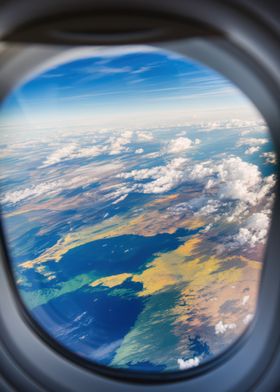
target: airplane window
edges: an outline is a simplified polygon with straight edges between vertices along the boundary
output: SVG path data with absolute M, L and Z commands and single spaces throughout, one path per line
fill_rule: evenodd
M 230 347 L 247 328 L 254 316 L 273 203 L 276 177 L 276 154 L 264 119 L 244 94 L 228 80 L 205 65 L 171 52 L 149 46 L 126 46 L 93 49 L 91 54 L 50 66 L 18 86 L 3 102 L 1 110 L 1 170 L 0 183 L 1 217 L 13 275 L 19 295 L 28 313 L 46 334 L 67 350 L 92 363 L 114 368 L 145 373 L 171 372 L 185 370 L 207 362 Z

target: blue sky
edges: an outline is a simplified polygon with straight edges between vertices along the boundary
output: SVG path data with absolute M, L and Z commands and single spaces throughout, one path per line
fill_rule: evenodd
M 234 117 L 239 113 L 251 110 L 251 105 L 239 90 L 223 77 L 212 70 L 191 60 L 158 50 L 138 51 L 129 51 L 108 52 L 104 55 L 100 52 L 94 57 L 76 60 L 51 68 L 27 82 L 15 90 L 6 101 L 2 107 L 2 117 L 11 121 L 22 121 L 23 117 L 28 121 L 47 122 L 51 119 L 55 120 L 70 121 L 74 119 L 92 118 L 97 123 L 105 118 L 142 116 L 146 114 L 158 119 L 161 115 L 165 118 L 168 114 L 175 119 L 179 112 L 181 117 L 206 119 L 207 113 L 215 117 L 223 116 L 227 118 Z

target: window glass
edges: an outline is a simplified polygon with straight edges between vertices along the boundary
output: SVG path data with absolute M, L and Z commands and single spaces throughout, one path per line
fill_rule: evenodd
M 89 361 L 110 367 L 145 372 L 164 372 L 185 370 L 205 362 L 227 349 L 244 331 L 254 316 L 274 194 L 276 165 L 275 152 L 264 120 L 243 93 L 227 79 L 202 64 L 154 47 L 127 47 L 99 48 L 74 59 L 52 64 L 44 71 L 18 86 L 1 105 L 1 139 L 0 182 L 2 222 L 16 286 L 27 311 L 47 334 L 68 350 Z

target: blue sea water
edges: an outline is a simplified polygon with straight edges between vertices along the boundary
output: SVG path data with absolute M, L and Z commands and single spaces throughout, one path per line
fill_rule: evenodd
M 95 271 L 100 276 L 108 276 L 123 273 L 136 273 L 145 269 L 154 256 L 160 252 L 164 253 L 175 249 L 185 241 L 185 237 L 192 235 L 199 230 L 195 230 L 179 229 L 173 234 L 164 233 L 153 236 L 125 235 L 94 241 L 70 250 L 63 256 L 59 262 L 55 262 L 51 260 L 48 261 L 48 270 L 55 272 L 57 282 L 66 281 L 79 274 Z M 41 285 L 39 280 L 38 285 Z
M 110 363 L 117 349 L 121 344 L 122 340 L 134 324 L 139 314 L 143 309 L 144 305 L 143 300 L 134 296 L 112 296 L 109 289 L 97 290 L 89 290 L 81 289 L 52 300 L 46 304 L 33 309 L 32 316 L 45 328 L 48 333 L 59 341 L 63 345 L 89 359 L 96 360 L 100 363 L 105 365 Z M 135 287 L 136 291 L 139 287 L 136 283 Z

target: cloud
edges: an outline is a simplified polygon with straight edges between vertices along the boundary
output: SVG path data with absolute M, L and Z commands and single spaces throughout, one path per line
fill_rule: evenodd
M 150 159 L 152 159 L 160 157 L 162 154 L 162 152 L 152 152 L 154 153 L 149 153 L 145 155 L 145 158 Z
M 81 147 L 75 143 L 71 143 L 58 149 L 52 153 L 50 155 L 43 163 L 41 167 L 47 167 L 61 162 L 68 161 L 73 159 L 82 158 L 89 158 L 98 156 L 105 153 L 111 155 L 115 155 L 129 150 L 127 146 L 131 141 L 133 133 L 132 131 L 124 131 L 119 135 L 111 136 L 108 141 L 108 143 L 102 146 Z
M 133 132 L 131 131 L 126 131 L 117 136 L 112 136 L 109 140 L 109 146 L 108 144 L 107 148 L 109 151 L 109 155 L 116 155 L 129 150 L 130 149 L 126 146 L 131 142 L 132 135 L 133 137 Z
M 127 179 L 131 178 L 137 181 L 141 181 L 151 179 L 152 181 L 144 184 L 140 183 L 137 186 L 138 191 L 145 193 L 163 193 L 168 191 L 180 184 L 184 179 L 184 173 L 183 166 L 187 159 L 181 158 L 176 158 L 171 161 L 165 166 L 158 166 L 151 168 L 147 169 L 133 170 L 130 172 L 125 173 L 121 173 L 118 177 L 122 178 Z
M 247 202 L 239 201 L 235 208 L 231 212 L 226 218 L 226 221 L 230 223 L 236 221 L 236 222 L 240 222 L 241 218 L 242 218 L 247 215 L 248 215 L 249 211 Z
M 248 314 L 244 317 L 243 322 L 246 326 L 247 325 L 251 322 L 254 316 L 253 314 Z
M 108 344 L 101 345 L 101 346 L 93 351 L 92 358 L 96 360 L 100 360 L 105 359 L 108 357 L 111 357 L 112 353 L 113 353 L 118 349 L 122 342 L 122 339 L 118 339 Z
M 277 162 L 276 160 L 277 156 L 276 158 L 276 153 L 274 152 L 265 152 L 261 154 L 261 158 L 262 157 L 266 158 L 265 163 L 270 164 L 276 164 Z
M 140 148 L 135 150 L 135 154 L 141 154 L 145 151 L 144 150 L 143 148 Z
M 117 184 L 113 187 L 116 189 L 112 192 L 110 192 L 104 196 L 104 199 L 109 200 L 115 200 L 111 203 L 113 204 L 117 204 L 122 201 L 125 200 L 128 195 L 132 192 L 137 192 L 138 185 L 136 184 L 131 184 L 127 185 L 123 184 Z
M 119 198 L 112 202 L 113 205 L 114 203 L 114 205 L 119 203 L 127 198 L 128 194 L 125 194 L 119 197 Z
M 231 330 L 236 328 L 237 327 L 235 323 L 231 323 L 227 324 L 223 323 L 223 321 L 219 321 L 215 326 L 215 333 L 216 335 L 223 334 L 228 330 Z
M 141 74 L 149 71 L 154 68 L 155 65 L 154 64 L 152 65 L 139 67 L 138 69 L 132 71 L 132 74 Z
M 87 81 L 96 80 L 109 76 L 114 75 L 126 75 L 134 77 L 134 79 L 129 81 L 131 83 L 140 82 L 146 79 L 138 77 L 141 75 L 151 70 L 154 66 L 154 65 L 135 67 L 126 65 L 120 66 L 114 66 L 110 65 L 112 59 L 106 58 L 108 59 L 103 59 L 89 66 L 82 68 L 78 72 L 85 75 L 82 80 L 83 82 Z
M 202 129 L 200 130 L 204 132 L 209 132 L 222 128 L 222 126 L 221 122 L 215 121 L 211 122 L 209 122 L 200 124 Z
M 74 158 L 81 158 L 94 157 L 99 155 L 103 153 L 106 149 L 98 147 L 99 146 L 95 146 L 87 148 L 82 148 L 78 151 L 77 152 L 73 157 Z
M 96 146 L 81 148 L 76 144 L 72 143 L 57 150 L 52 153 L 43 163 L 41 167 L 46 167 L 51 166 L 58 163 L 74 159 L 81 158 L 86 158 L 95 157 L 101 154 L 106 151 L 106 146 L 101 148 L 101 147 Z
M 70 62 L 83 59 L 87 59 L 93 57 L 100 57 L 104 59 L 108 59 L 110 61 L 115 58 L 131 54 L 141 53 L 152 53 L 161 52 L 162 54 L 162 49 L 148 45 L 123 45 L 121 46 L 107 46 L 92 47 L 88 46 L 79 48 L 72 48 L 61 51 L 62 52 L 55 56 L 50 56 L 50 59 L 43 64 L 37 67 L 32 73 L 28 74 L 27 79 L 34 78 L 34 74 L 38 75 L 51 69 L 56 69 L 59 65 L 63 65 Z M 165 53 L 168 55 L 168 52 Z
M 150 141 L 154 139 L 153 135 L 151 133 L 140 131 L 141 132 L 137 132 L 137 137 L 139 141 Z
M 204 179 L 212 175 L 215 171 L 215 163 L 212 162 L 214 161 L 205 161 L 194 165 L 191 169 L 189 176 L 190 180 L 206 180 Z
M 270 176 L 263 178 L 257 165 L 243 161 L 240 157 L 230 156 L 229 157 L 218 162 L 214 161 L 207 161 L 194 165 L 190 172 L 189 177 L 192 180 L 202 181 L 205 185 L 205 191 L 214 192 L 218 195 L 220 199 L 227 199 L 243 201 L 251 205 L 256 205 L 273 187 L 275 183 L 275 176 Z
M 60 162 L 64 160 L 71 159 L 70 157 L 72 156 L 74 152 L 77 148 L 77 145 L 73 143 L 72 143 L 57 150 L 50 155 L 43 163 L 43 167 L 52 165 Z
M 240 138 L 238 142 L 237 143 L 237 147 L 246 146 L 246 145 L 255 146 L 259 146 L 265 144 L 269 142 L 269 139 L 267 138 Z
M 60 190 L 64 184 L 64 181 L 56 181 L 52 182 L 46 182 L 39 184 L 38 185 L 26 188 L 16 191 L 8 192 L 4 197 L 3 196 L 2 203 L 7 204 L 16 204 L 24 200 L 32 198 L 43 195 L 47 195 L 49 196 L 58 192 L 59 188 Z
M 182 202 L 171 206 L 167 208 L 167 211 L 173 216 L 179 216 L 189 211 L 192 211 L 192 207 L 190 203 L 191 202 Z
M 172 170 L 160 177 L 154 181 L 144 185 L 143 188 L 143 193 L 153 193 L 151 194 L 163 193 L 169 191 L 175 187 L 182 182 L 183 176 L 183 172 L 178 170 Z
M 193 101 L 198 98 L 202 99 L 205 98 L 218 97 L 222 97 L 226 95 L 236 94 L 236 88 L 229 86 L 222 87 L 218 86 L 208 87 L 208 89 L 203 89 L 198 85 L 192 87 L 192 91 L 188 91 L 188 94 L 165 95 L 161 95 L 157 97 L 151 98 L 149 100 L 154 102 L 167 101 L 189 101 L 189 100 Z M 180 91 L 180 88 L 176 89 Z M 183 90 L 184 93 L 187 90 Z M 147 94 L 150 91 L 146 91 Z
M 93 73 L 94 75 L 97 73 L 104 75 L 110 75 L 117 74 L 128 73 L 132 72 L 132 68 L 128 66 L 118 67 L 104 66 L 100 66 L 102 67 L 95 67 L 92 69 L 88 69 L 88 73 Z
M 79 322 L 86 314 L 87 316 L 87 312 L 85 311 L 83 312 L 76 317 L 73 321 L 75 322 Z
M 252 132 L 252 130 L 255 132 L 257 127 L 257 129 L 266 130 L 265 124 L 264 123 L 262 119 L 249 120 L 237 119 L 232 119 L 228 120 L 223 120 L 204 122 L 200 124 L 201 128 L 202 128 L 201 131 L 205 132 L 209 132 L 218 130 L 231 129 L 245 129 L 242 133 L 243 134 L 247 134 Z M 247 128 L 252 128 L 252 129 L 246 129 Z
M 253 146 L 249 147 L 247 150 L 246 148 L 245 154 L 247 155 L 251 155 L 259 151 L 260 149 L 260 147 L 258 146 Z
M 275 184 L 275 175 L 263 177 L 257 165 L 244 161 L 239 157 L 232 155 L 227 158 L 216 161 L 212 160 L 208 160 L 194 164 L 189 160 L 180 157 L 172 160 L 164 166 L 158 166 L 125 172 L 120 173 L 117 177 L 126 180 L 135 180 L 127 182 L 131 192 L 132 183 L 134 192 L 155 194 L 167 192 L 175 188 L 185 182 L 195 182 L 199 184 L 203 187 L 202 194 L 203 198 L 202 202 L 191 205 L 190 201 L 188 207 L 198 215 L 210 216 L 213 222 L 223 217 L 229 222 L 240 221 L 250 212 L 249 208 L 256 206 L 266 197 L 270 195 Z
M 129 66 L 111 67 L 113 66 L 93 64 L 94 65 L 81 69 L 81 72 L 86 75 L 82 80 L 84 82 L 88 81 L 95 80 L 112 75 L 125 74 L 130 74 L 133 70 L 133 68 Z
M 83 185 L 84 186 L 91 184 L 94 180 L 87 174 L 82 175 L 77 175 L 67 179 L 62 179 L 60 180 L 43 182 L 35 185 L 14 191 L 9 192 L 5 194 L 1 201 L 2 203 L 7 204 L 16 204 L 23 201 L 35 198 L 39 196 L 48 197 L 58 194 L 63 191 L 76 188 Z
M 138 184 L 137 191 L 144 193 L 164 193 L 174 188 L 185 181 L 194 181 L 202 184 L 205 192 L 225 201 L 234 200 L 244 204 L 244 211 L 249 205 L 255 206 L 266 196 L 271 192 L 275 184 L 275 176 L 271 175 L 263 178 L 259 169 L 256 165 L 244 161 L 240 158 L 232 155 L 225 159 L 214 161 L 210 160 L 187 166 L 185 164 L 187 160 L 183 158 L 177 158 L 172 160 L 165 166 L 157 166 L 150 168 L 121 173 L 119 177 L 125 179 L 134 179 Z M 211 208 L 213 212 L 218 210 L 217 206 L 213 206 L 208 205 L 208 209 Z M 201 211 L 202 214 L 207 214 L 207 209 Z M 145 180 L 152 180 L 149 182 L 141 183 Z
M 183 152 L 196 145 L 200 143 L 200 139 L 195 139 L 195 141 L 193 141 L 190 139 L 186 137 L 179 137 L 179 138 L 171 140 L 168 148 L 168 152 L 171 153 L 178 153 Z
M 236 246 L 240 246 L 249 245 L 251 248 L 259 244 L 264 244 L 267 238 L 268 231 L 270 223 L 270 219 L 267 212 L 258 212 L 253 214 L 248 218 L 244 227 L 240 228 L 238 233 L 233 237 L 233 241 Z
M 249 295 L 245 295 L 245 297 L 244 295 L 241 302 L 244 307 L 248 301 L 249 301 L 250 297 Z
M 180 358 L 177 361 L 180 370 L 186 370 L 191 368 L 196 367 L 200 364 L 200 359 L 198 357 L 194 357 L 187 360 L 184 360 Z
M 217 212 L 221 208 L 222 204 L 219 200 L 215 200 L 211 199 L 207 202 L 207 204 L 202 207 L 198 212 L 197 210 L 197 214 L 201 215 L 205 215 L 208 216 Z
M 220 189 L 220 197 L 223 198 L 236 199 L 243 200 L 248 202 L 252 202 L 255 197 L 254 192 L 259 186 L 261 182 L 261 175 L 259 170 L 257 166 L 243 161 L 239 158 L 233 157 L 222 161 L 222 163 L 217 165 L 216 168 L 217 177 L 211 181 L 208 182 L 207 187 L 210 188 L 218 184 Z

